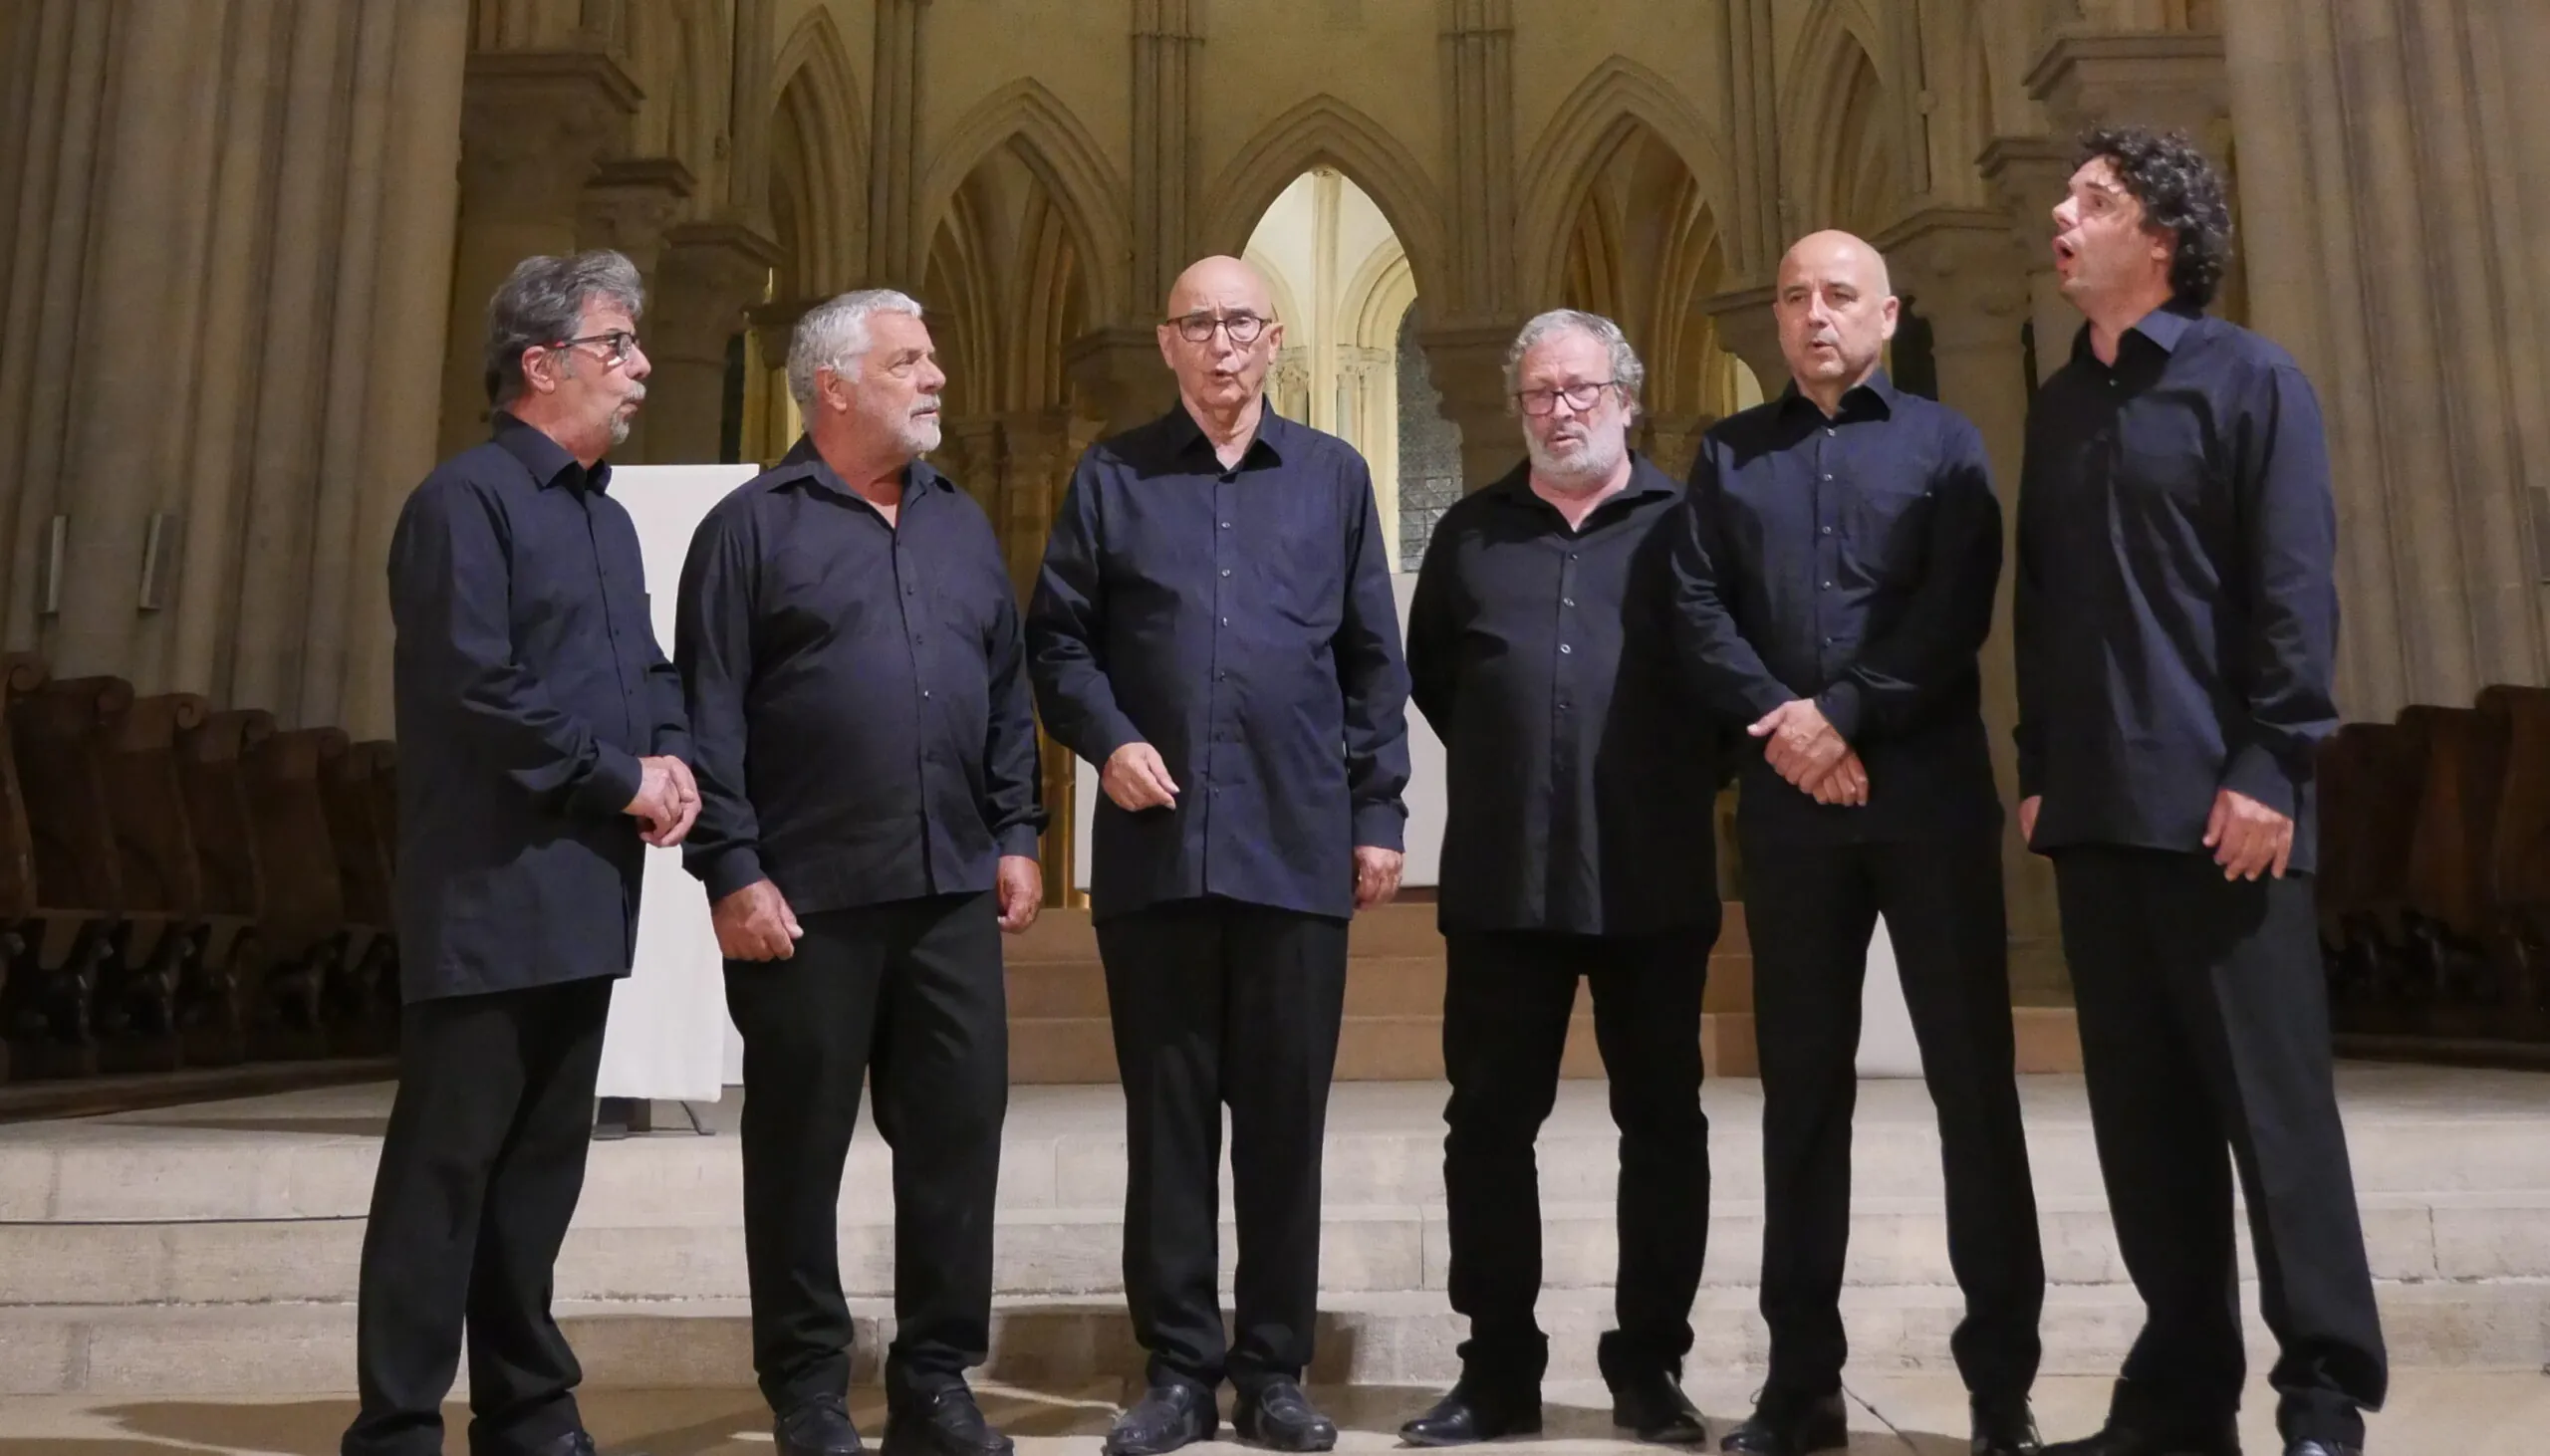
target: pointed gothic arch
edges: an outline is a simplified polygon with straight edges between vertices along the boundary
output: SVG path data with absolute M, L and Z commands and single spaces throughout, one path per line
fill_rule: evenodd
M 1568 95 L 1536 142 L 1521 174 L 1519 225 L 1528 250 L 1521 261 L 1524 298 L 1552 297 L 1591 177 L 1630 135 L 1632 126 L 1643 127 L 1675 153 L 1706 197 L 1727 196 L 1730 171 L 1718 131 L 1658 72 L 1618 54 L 1598 66 Z
M 1312 97 L 1271 121 L 1236 152 L 1210 185 L 1200 236 L 1203 251 L 1239 256 L 1261 217 L 1295 179 L 1318 165 L 1331 166 L 1351 180 L 1372 199 L 1406 250 L 1419 290 L 1442 288 L 1448 263 L 1443 205 L 1428 173 L 1402 143 L 1361 111 L 1326 93 Z
M 773 74 L 776 100 L 770 135 L 770 202 L 774 232 L 782 250 L 777 297 L 791 300 L 818 300 L 850 289 L 857 281 L 866 253 L 868 147 L 863 109 L 849 55 L 829 10 L 818 6 L 791 33 L 779 50 Z
M 1022 78 L 985 97 L 953 127 L 925 169 L 914 214 L 922 257 L 934 243 L 954 192 L 997 148 L 1010 147 L 1041 181 L 1071 227 L 1081 264 L 1076 273 L 1084 293 L 1080 311 L 1091 319 L 1115 318 L 1121 306 L 1122 280 L 1130 267 L 1132 230 L 1126 203 L 1131 189 L 1112 166 L 1103 147 L 1054 93 L 1036 80 Z

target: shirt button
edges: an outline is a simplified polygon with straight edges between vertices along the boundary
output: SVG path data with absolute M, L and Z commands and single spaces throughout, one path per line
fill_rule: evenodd
M 1563 607 L 1572 607 L 1576 605 L 1572 597 L 1563 597 L 1562 602 Z
M 1561 643 L 1558 648 L 1559 652 L 1564 655 L 1573 653 L 1571 644 Z
M 1232 574 L 1230 569 L 1226 568 L 1220 570 L 1219 575 L 1223 578 L 1229 578 Z
M 1829 581 L 1822 582 L 1822 590 L 1829 591 L 1833 589 L 1833 583 Z
M 1829 426 L 1824 429 L 1824 434 L 1828 437 L 1833 437 L 1837 434 L 1834 428 Z
M 1822 644 L 1826 646 L 1831 646 L 1835 640 L 1832 636 L 1826 636 L 1822 638 Z
M 1229 626 L 1229 619 L 1227 616 L 1219 617 L 1219 625 L 1224 626 Z
M 925 699 L 931 698 L 931 691 L 927 689 L 923 689 L 921 696 Z
M 1834 478 L 1831 473 L 1823 473 L 1819 478 L 1825 482 L 1831 482 Z
M 1556 704 L 1558 711 L 1566 711 L 1570 709 L 1571 704 L 1565 701 L 1561 701 Z
M 1820 528 L 1820 534 L 1828 536 L 1832 534 L 1833 527 L 1827 525 Z
M 1231 522 L 1224 520 L 1219 523 L 1220 529 L 1226 530 L 1231 529 Z

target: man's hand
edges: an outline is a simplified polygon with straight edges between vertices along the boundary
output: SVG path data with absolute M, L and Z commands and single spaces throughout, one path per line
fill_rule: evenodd
M 794 944 L 803 931 L 778 887 L 766 878 L 725 895 L 712 905 L 712 923 L 721 954 L 730 959 L 752 961 L 785 960 L 793 957 Z
M 1036 857 L 1028 855 L 1003 855 L 998 860 L 996 886 L 1000 909 L 998 924 L 1001 931 L 1014 935 L 1022 932 L 1035 922 L 1040 909 L 1043 892 L 1041 865 Z
M 1856 752 L 1846 750 L 1844 755 L 1831 769 L 1804 789 L 1821 804 L 1857 807 L 1866 805 L 1869 797 L 1869 784 L 1864 765 Z
M 1155 749 L 1146 742 L 1138 740 L 1124 744 L 1113 753 L 1102 770 L 1101 781 L 1104 792 L 1121 809 L 1131 813 L 1161 807 L 1173 807 L 1179 790 Z
M 2214 860 L 2224 868 L 2226 879 L 2255 879 L 2263 872 L 2279 878 L 2285 875 L 2290 857 L 2294 828 L 2293 819 L 2229 788 L 2219 789 L 2209 817 L 2203 844 L 2215 851 Z
M 697 786 L 688 766 L 677 758 L 663 755 L 640 758 L 641 784 L 638 793 L 623 812 L 641 821 L 641 839 L 650 846 L 669 848 L 679 845 L 697 818 L 700 802 Z
M 1396 896 L 1403 869 L 1404 857 L 1402 851 L 1368 846 L 1359 846 L 1354 848 L 1355 879 L 1355 907 L 1359 910 L 1373 909 L 1388 903 Z
M 2034 834 L 2041 810 L 2042 795 L 2033 795 L 2021 800 L 2018 807 L 2018 819 L 2023 845 L 2032 846 Z
M 1792 785 L 1809 792 L 1850 753 L 1850 747 L 1811 699 L 1799 698 L 1781 705 L 1748 728 L 1749 735 L 1766 740 L 1766 757 L 1772 768 Z

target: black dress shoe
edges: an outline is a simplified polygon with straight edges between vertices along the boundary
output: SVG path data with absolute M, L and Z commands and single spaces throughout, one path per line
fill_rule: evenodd
M 526 1456 L 597 1456 L 597 1446 L 589 1432 L 579 1429 L 561 1435 L 534 1447 L 527 1448 Z M 626 1456 L 639 1456 L 639 1453 L 626 1453 Z
M 842 1398 L 824 1395 L 805 1402 L 779 1414 L 773 1428 L 779 1456 L 856 1456 L 865 1449 L 859 1433 L 848 1414 Z
M 1538 1385 L 1495 1396 L 1464 1378 L 1426 1412 L 1404 1423 L 1399 1434 L 1409 1446 L 1446 1447 L 1539 1433 L 1543 1427 Z
M 1209 1439 L 1216 1433 L 1220 1417 L 1211 1393 L 1192 1385 L 1173 1382 L 1150 1387 L 1144 1398 L 1117 1418 L 1103 1445 L 1104 1456 L 1161 1456 L 1196 1441 Z
M 2295 1441 L 2287 1447 L 2286 1456 L 2363 1456 L 2360 1446 L 2310 1439 Z
M 884 1456 L 1012 1456 L 1014 1442 L 987 1422 L 969 1388 L 958 1382 L 911 1395 L 906 1403 L 891 1408 L 882 1448 Z
M 1235 1405 L 1232 1422 L 1240 1440 L 1283 1452 L 1325 1452 L 1334 1448 L 1339 1433 L 1333 1421 L 1314 1407 L 1295 1380 L 1275 1376 L 1242 1392 Z
M 1848 1449 L 1847 1407 L 1839 1390 L 1815 1398 L 1771 1397 L 1760 1401 L 1752 1415 L 1721 1442 L 1722 1451 L 1750 1456 L 1803 1456 L 1807 1453 Z
M 1975 1397 L 1971 1402 L 1971 1456 L 2034 1456 L 2041 1451 L 2041 1439 L 2025 1397 L 2010 1399 Z
M 1641 1442 L 1674 1445 L 1703 1445 L 1708 1437 L 1702 1417 L 1669 1373 L 1659 1370 L 1624 1379 L 1613 1388 L 1615 1425 L 1629 1429 Z
M 2106 1428 L 2086 1438 L 2044 1446 L 2040 1456 L 2241 1456 L 2235 1426 L 2227 1419 L 2212 1436 L 2192 1439 L 2168 1439 L 2145 1433 L 2131 1426 L 2112 1421 Z

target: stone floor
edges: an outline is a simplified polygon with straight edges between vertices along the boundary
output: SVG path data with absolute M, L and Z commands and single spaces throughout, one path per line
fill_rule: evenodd
M 328 1456 L 353 1409 L 351 1398 L 197 1398 L 170 1400 L 39 1397 L 0 1403 L 0 1456 Z M 2550 1378 L 2541 1373 L 2413 1371 L 2396 1380 L 2389 1409 L 2372 1420 L 2370 1450 L 2380 1456 L 2537 1456 L 2550 1446 Z M 771 1450 L 766 1416 L 749 1390 L 598 1390 L 585 1398 L 586 1417 L 610 1456 L 751 1456 Z M 1963 1456 L 1964 1396 L 1951 1376 L 1877 1374 L 1852 1379 L 1854 1456 Z M 986 1406 L 1019 1440 L 1021 1456 L 1094 1456 L 1121 1388 L 1073 1392 L 986 1389 Z M 1346 1428 L 1342 1451 L 1395 1450 L 1395 1425 L 1433 1398 L 1429 1389 L 1364 1386 L 1317 1392 Z M 1632 1452 L 1644 1449 L 1616 1438 L 1600 1386 L 1574 1382 L 1548 1389 L 1548 1434 L 1525 1447 L 1555 1453 Z M 2041 1380 L 2036 1401 L 2042 1424 L 2057 1438 L 2093 1428 L 2105 1407 L 2106 1382 L 2080 1376 Z M 1750 1394 L 1745 1381 L 1698 1377 L 1689 1386 L 1717 1433 L 1740 1416 Z M 2276 1453 L 2270 1397 L 2261 1388 L 2244 1416 L 2243 1437 L 2251 1453 Z M 881 1396 L 872 1388 L 857 1392 L 855 1410 L 873 1441 L 882 1426 Z M 448 1451 L 462 1452 L 464 1409 L 453 1406 Z M 1218 1443 L 1192 1448 L 1201 1456 L 1236 1456 L 1243 1447 Z

